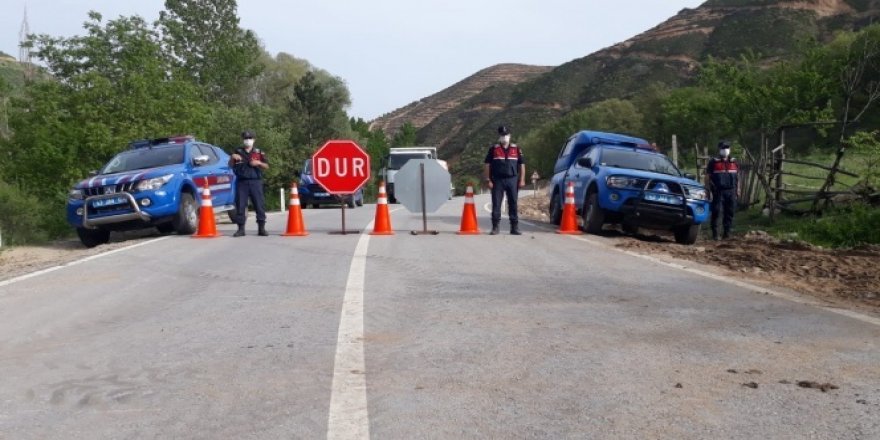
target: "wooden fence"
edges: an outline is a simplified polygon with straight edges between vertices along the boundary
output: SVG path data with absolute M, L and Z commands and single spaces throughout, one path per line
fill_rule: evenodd
M 838 198 L 852 199 L 860 197 L 849 186 L 836 180 L 838 174 L 856 178 L 860 177 L 856 174 L 841 168 L 800 160 L 786 158 L 784 143 L 770 150 L 766 138 L 755 152 L 745 149 L 742 157 L 737 159 L 739 164 L 739 208 L 744 210 L 763 203 L 772 219 L 779 211 L 802 214 L 810 212 L 815 213 L 818 205 L 826 206 Z M 696 159 L 697 179 L 703 181 L 708 162 L 711 158 L 707 147 L 703 147 L 701 152 L 699 146 L 695 144 L 694 149 Z M 818 170 L 825 173 L 821 176 L 801 173 L 793 171 L 787 165 L 794 164 Z M 816 182 L 816 186 L 790 182 L 787 177 Z M 830 179 L 837 190 L 822 190 L 822 184 Z M 805 203 L 811 203 L 809 208 L 802 207 Z

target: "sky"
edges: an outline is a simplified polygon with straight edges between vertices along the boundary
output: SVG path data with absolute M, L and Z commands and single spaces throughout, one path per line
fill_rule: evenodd
M 502 63 L 515 63 L 556 66 L 625 40 L 658 25 L 682 9 L 696 7 L 705 0 L 310 0 L 238 0 L 241 26 L 255 31 L 270 54 L 286 52 L 344 79 L 353 97 L 349 115 L 370 120 L 446 88 L 486 67 Z M 151 21 L 157 18 L 164 5 L 164 0 L 4 0 L 0 20 L 0 51 L 18 57 L 19 32 L 26 6 L 31 33 L 65 36 L 80 35 L 89 10 L 97 10 L 107 20 L 123 15 L 139 15 Z

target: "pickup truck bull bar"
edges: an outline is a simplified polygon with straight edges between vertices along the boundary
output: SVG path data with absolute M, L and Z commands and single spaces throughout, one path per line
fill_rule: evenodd
M 135 220 L 150 221 L 151 216 L 141 210 L 135 199 L 129 192 L 116 193 L 92 196 L 86 198 L 83 207 L 83 226 L 89 229 L 93 229 L 100 225 Z M 122 214 L 104 216 L 93 219 L 89 219 L 89 207 L 92 201 L 115 198 L 118 197 L 126 197 L 130 207 L 134 212 Z

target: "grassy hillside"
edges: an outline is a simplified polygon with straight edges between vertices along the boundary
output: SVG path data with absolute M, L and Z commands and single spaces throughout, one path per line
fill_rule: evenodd
M 455 109 L 461 105 L 466 103 L 469 98 L 495 86 L 500 86 L 518 84 L 550 71 L 551 67 L 524 65 L 516 64 L 502 64 L 487 68 L 431 96 L 422 99 L 380 117 L 373 121 L 370 127 L 382 129 L 386 133 L 395 133 L 406 121 L 417 127 L 423 127 L 429 124 L 440 115 Z
M 672 88 L 693 84 L 700 63 L 709 58 L 733 58 L 753 51 L 771 63 L 795 53 L 799 45 L 811 40 L 828 41 L 836 31 L 858 29 L 880 18 L 880 1 L 874 0 L 709 0 L 697 9 L 686 9 L 663 23 L 629 40 L 565 64 L 525 82 L 492 86 L 442 113 L 420 128 L 418 135 L 420 143 L 441 145 L 441 155 L 453 161 L 473 148 L 481 149 L 494 138 L 494 127 L 500 123 L 512 126 L 515 137 L 569 112 L 606 99 L 636 97 L 651 85 L 660 83 Z

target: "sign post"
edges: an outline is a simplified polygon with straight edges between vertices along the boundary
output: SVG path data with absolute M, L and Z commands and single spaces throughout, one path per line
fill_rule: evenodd
M 345 235 L 349 232 L 357 231 L 346 231 L 345 218 L 345 210 L 344 195 L 353 195 L 370 179 L 370 156 L 352 140 L 332 140 L 327 142 L 312 155 L 313 175 L 316 182 L 325 188 L 328 192 L 337 196 L 341 202 L 341 211 L 342 229 L 340 234 Z
M 531 180 L 533 185 L 533 197 L 537 197 L 537 187 L 536 183 L 540 178 L 539 174 L 535 171 L 534 171 L 531 176 Z
M 411 159 L 401 168 L 395 176 L 395 189 L 396 197 L 404 207 L 412 213 L 422 213 L 423 227 L 422 231 L 410 231 L 414 235 L 437 235 L 439 231 L 432 231 L 427 229 L 427 212 L 436 212 L 448 199 L 451 178 L 448 171 L 435 159 Z

